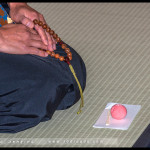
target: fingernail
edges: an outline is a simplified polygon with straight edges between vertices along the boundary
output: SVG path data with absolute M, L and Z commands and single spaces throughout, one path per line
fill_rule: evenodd
M 48 45 L 48 41 L 46 40 L 44 41 L 45 45 Z
M 56 50 L 56 47 L 54 43 L 53 45 L 53 49 Z
M 52 52 L 54 50 L 52 44 L 51 46 Z
M 25 25 L 29 27 L 30 26 L 30 22 L 29 22 Z
M 47 49 L 51 51 L 53 51 L 52 45 L 48 45 Z

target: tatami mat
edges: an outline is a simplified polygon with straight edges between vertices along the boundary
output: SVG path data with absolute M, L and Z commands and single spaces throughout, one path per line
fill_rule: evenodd
M 0 134 L 0 138 L 10 142 L 7 145 L 0 142 L 0 146 L 7 147 L 11 146 L 16 147 L 80 147 L 132 147 L 132 146 L 150 122 L 150 58 L 150 3 L 28 3 L 32 7 L 43 14 L 48 24 L 62 39 L 76 50 L 81 56 L 86 64 L 87 72 L 87 84 L 84 93 L 84 98 L 85 104 L 82 112 L 79 116 L 76 113 L 79 107 L 79 102 L 69 109 L 55 112 L 53 118 L 49 121 L 41 123 L 35 127 L 29 129 L 16 134 Z M 108 102 L 137 105 L 141 105 L 141 109 L 135 118 L 128 130 L 102 129 L 98 129 L 92 127 L 100 116 L 106 105 Z M 22 139 L 24 143 L 15 140 L 20 140 Z

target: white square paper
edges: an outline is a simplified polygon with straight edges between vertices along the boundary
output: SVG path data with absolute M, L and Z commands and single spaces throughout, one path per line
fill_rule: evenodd
M 93 126 L 95 128 L 110 128 L 114 129 L 127 130 L 131 124 L 135 117 L 139 111 L 141 107 L 141 105 L 135 105 L 121 104 L 125 106 L 127 110 L 127 114 L 126 117 L 120 120 L 115 119 L 111 117 L 111 114 L 110 117 L 110 124 L 108 125 L 106 125 L 107 116 L 108 112 L 111 108 L 114 105 L 118 103 L 108 103 L 105 108 L 103 112 L 102 113 L 99 118 Z

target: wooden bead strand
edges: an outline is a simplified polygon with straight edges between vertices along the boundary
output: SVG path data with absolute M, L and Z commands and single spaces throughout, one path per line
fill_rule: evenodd
M 69 59 L 70 60 L 72 60 L 72 53 L 71 53 L 69 48 L 67 48 L 67 45 L 63 43 L 60 37 L 49 27 L 45 24 L 44 25 L 42 21 L 38 21 L 37 19 L 34 19 L 33 22 L 35 25 L 39 25 L 40 26 L 45 30 L 47 31 L 45 32 L 48 32 L 52 37 L 53 35 L 53 37 L 56 41 L 57 42 L 61 45 L 62 49 L 64 49 L 66 54 L 68 55 L 66 57 L 62 56 L 58 55 L 60 54 L 55 54 L 55 52 L 51 52 L 47 50 L 46 52 L 52 57 L 56 57 L 55 58 L 60 60 L 61 61 L 65 61 L 65 59 L 68 60 Z M 67 59 L 66 58 L 69 58 Z
M 70 62 L 71 59 L 72 61 L 72 54 L 69 48 L 66 47 L 68 46 L 64 43 L 63 42 L 59 36 L 49 27 L 41 21 L 39 21 L 36 19 L 34 19 L 33 22 L 35 25 L 39 25 L 40 26 L 55 39 L 64 50 L 67 55 L 66 57 L 62 56 L 58 55 L 60 54 L 55 54 L 55 53 L 53 50 L 52 52 L 48 50 L 45 51 L 50 55 L 50 56 L 65 62 L 68 64 L 71 71 L 78 85 L 81 97 L 81 101 L 80 105 L 79 110 L 77 113 L 78 115 L 81 111 L 82 106 L 83 108 L 83 94 L 81 86 L 74 70 Z

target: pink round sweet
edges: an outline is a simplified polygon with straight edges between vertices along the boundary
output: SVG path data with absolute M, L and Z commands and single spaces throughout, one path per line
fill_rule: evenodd
M 121 104 L 116 104 L 112 106 L 111 109 L 111 116 L 115 119 L 120 120 L 124 118 L 125 118 L 126 114 L 127 116 L 127 111 L 126 107 Z

